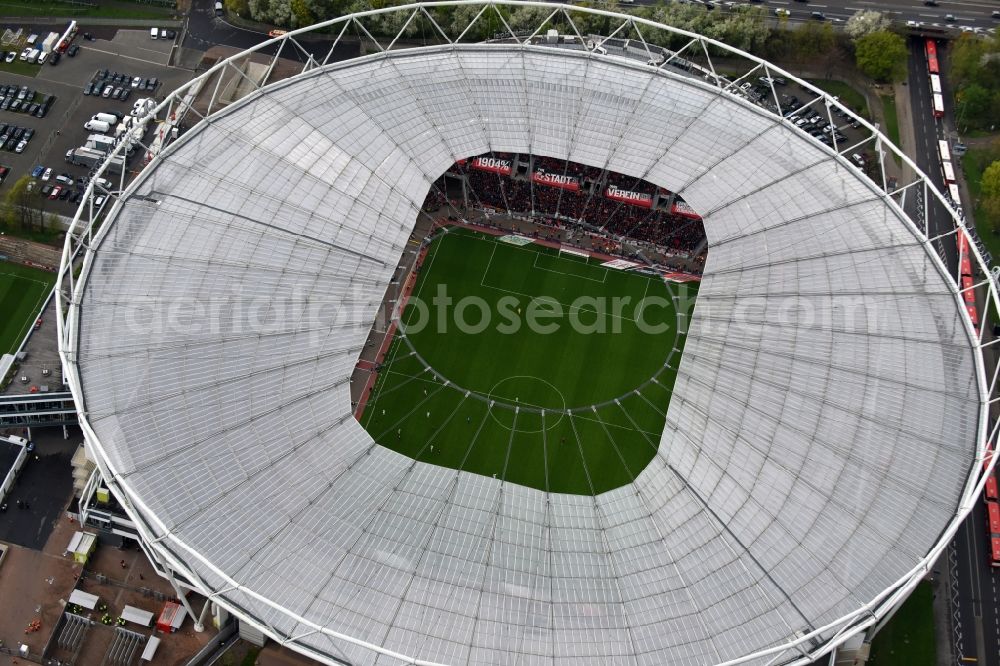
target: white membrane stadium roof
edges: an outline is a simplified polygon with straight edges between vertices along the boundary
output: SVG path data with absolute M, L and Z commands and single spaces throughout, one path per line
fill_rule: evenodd
M 91 443 L 163 553 L 239 613 L 315 655 L 356 664 L 400 664 L 404 656 L 448 664 L 673 665 L 723 662 L 791 641 L 866 606 L 920 563 L 954 516 L 974 459 L 980 401 L 969 338 L 952 289 L 925 248 L 869 180 L 772 116 L 702 82 L 584 53 L 496 45 L 417 49 L 313 71 L 267 88 L 196 126 L 148 169 L 103 226 L 80 297 L 77 355 L 81 409 L 94 433 Z M 352 416 L 348 379 L 430 184 L 456 160 L 491 151 L 541 154 L 607 168 L 679 192 L 704 218 L 710 253 L 658 455 L 633 484 L 595 497 L 556 495 L 414 461 L 378 445 Z M 803 649 L 831 639 L 833 626 Z

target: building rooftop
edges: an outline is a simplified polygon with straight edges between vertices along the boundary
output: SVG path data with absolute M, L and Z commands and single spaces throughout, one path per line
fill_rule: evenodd
M 757 655 L 750 663 L 804 659 L 854 622 L 868 620 L 886 594 L 911 579 L 955 519 L 978 450 L 980 395 L 970 329 L 941 261 L 892 199 L 861 172 L 774 115 L 700 80 L 585 52 L 495 44 L 420 48 L 320 68 L 268 87 L 198 124 L 142 173 L 103 225 L 79 285 L 72 381 L 93 451 L 158 551 L 190 579 L 269 633 L 328 663 L 397 664 L 395 654 L 436 663 L 703 664 Z M 657 455 L 633 484 L 593 497 L 553 494 L 411 460 L 377 445 L 353 417 L 348 379 L 431 183 L 456 160 L 490 151 L 544 155 L 610 169 L 680 193 L 703 216 L 711 250 Z

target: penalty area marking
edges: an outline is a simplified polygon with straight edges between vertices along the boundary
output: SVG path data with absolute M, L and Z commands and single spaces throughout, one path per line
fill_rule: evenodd
M 605 269 L 600 280 L 575 273 L 569 273 L 539 266 L 537 260 L 543 254 L 536 252 L 532 267 L 533 269 L 557 274 L 576 279 L 580 279 L 602 284 L 606 283 L 607 269 Z M 563 261 L 569 261 L 560 256 L 551 257 Z M 589 268 L 589 264 L 583 264 Z

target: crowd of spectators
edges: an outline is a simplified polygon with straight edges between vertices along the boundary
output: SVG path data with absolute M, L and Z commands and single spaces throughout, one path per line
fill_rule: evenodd
M 674 252 L 689 253 L 702 248 L 705 236 L 702 221 L 672 214 L 663 205 L 653 209 L 605 198 L 606 187 L 612 186 L 654 197 L 663 190 L 643 180 L 596 168 L 546 157 L 534 157 L 532 168 L 579 179 L 580 191 L 535 183 L 529 179 L 470 168 L 469 163 L 457 164 L 449 171 L 465 179 L 470 205 L 476 208 L 489 208 L 514 214 L 529 215 L 557 224 L 577 222 L 590 229 L 598 229 L 614 237 L 622 237 L 651 244 Z M 424 205 L 424 210 L 435 210 L 446 204 L 443 178 L 436 182 Z M 509 160 L 516 174 L 515 155 L 494 154 L 488 156 Z

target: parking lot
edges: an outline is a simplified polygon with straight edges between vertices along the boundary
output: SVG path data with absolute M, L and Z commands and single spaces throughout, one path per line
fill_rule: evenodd
M 0 187 L 0 196 L 4 195 L 15 181 L 40 165 L 53 170 L 51 183 L 37 182 L 34 189 L 38 197 L 39 209 L 71 218 L 77 206 L 70 198 L 51 200 L 42 198 L 41 191 L 45 184 L 55 185 L 54 176 L 65 173 L 76 183 L 89 174 L 89 166 L 68 164 L 65 158 L 67 151 L 83 146 L 91 133 L 83 125 L 97 113 L 111 113 L 127 117 L 137 99 L 153 96 L 157 100 L 190 78 L 191 71 L 167 66 L 174 42 L 167 39 L 151 40 L 148 29 L 118 30 L 103 28 L 92 30 L 93 40 L 83 39 L 83 33 L 92 31 L 82 25 L 74 43 L 81 48 L 75 57 L 62 56 L 57 65 L 33 66 L 34 76 L 0 70 L 0 86 L 26 86 L 37 92 L 36 101 L 40 101 L 44 95 L 54 95 L 55 99 L 44 119 L 0 108 L 0 123 L 33 130 L 34 135 L 21 154 L 0 149 L 0 165 L 10 168 Z M 107 86 L 116 73 L 120 81 L 112 87 L 128 87 L 132 94 L 125 100 L 84 95 L 83 91 L 98 71 L 108 71 Z M 133 77 L 141 77 L 144 89 L 147 79 L 157 78 L 156 90 L 132 89 Z M 130 171 L 142 166 L 143 151 L 138 148 L 128 164 Z M 32 31 L 43 34 L 48 30 L 58 31 L 61 26 L 31 26 Z M 73 190 L 82 190 L 82 185 L 74 184 Z

